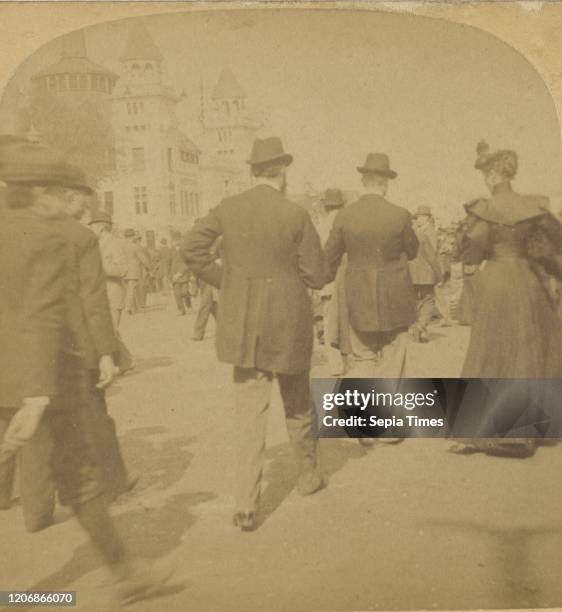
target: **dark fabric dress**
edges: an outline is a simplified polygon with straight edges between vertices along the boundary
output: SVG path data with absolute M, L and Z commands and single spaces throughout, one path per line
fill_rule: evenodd
M 556 378 L 562 376 L 560 323 L 555 307 L 542 280 L 548 274 L 559 275 L 558 256 L 562 243 L 559 223 L 546 209 L 548 200 L 540 196 L 526 196 L 515 193 L 508 182 L 497 186 L 489 200 L 478 200 L 467 205 L 468 218 L 460 240 L 461 257 L 466 264 L 476 265 L 486 260 L 484 267 L 479 273 L 474 299 L 473 322 L 470 342 L 461 376 L 465 378 Z

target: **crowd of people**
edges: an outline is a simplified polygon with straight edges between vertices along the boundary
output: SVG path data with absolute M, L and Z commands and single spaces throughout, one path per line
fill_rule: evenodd
M 0 230 L 0 348 L 0 508 L 9 507 L 16 454 L 20 457 L 21 500 L 27 529 L 35 532 L 51 525 L 55 495 L 70 507 L 115 577 L 117 596 L 125 603 L 155 593 L 170 576 L 169 568 L 149 568 L 130 559 L 106 509 L 109 503 L 136 485 L 124 463 L 103 390 L 135 364 L 119 332 L 123 310 L 132 315 L 146 307 L 147 292 L 173 293 L 178 315 L 186 315 L 198 293 L 198 310 L 192 340 L 202 340 L 209 317 L 215 317 L 217 359 L 233 365 L 236 468 L 234 525 L 245 532 L 256 529 L 264 459 L 267 414 L 274 378 L 278 381 L 298 474 L 296 488 L 301 495 L 311 495 L 328 485 L 318 462 L 309 377 L 315 334 L 324 347 L 331 374 L 356 378 L 402 378 L 409 342 L 430 342 L 429 326 L 435 318 L 447 326 L 453 318 L 473 326 L 462 378 L 527 379 L 562 377 L 561 341 L 556 288 L 562 277 L 560 224 L 543 197 L 518 194 L 510 185 L 517 172 L 517 154 L 508 150 L 493 151 L 481 142 L 475 167 L 482 173 L 491 195 L 466 204 L 466 220 L 456 227 L 437 230 L 429 207 L 420 206 L 413 215 L 387 198 L 389 187 L 398 176 L 386 154 L 370 152 L 358 170 L 362 195 L 348 203 L 340 189 L 327 189 L 314 216 L 286 197 L 288 169 L 293 160 L 276 137 L 255 140 L 249 161 L 254 183 L 249 190 L 224 199 L 170 247 L 164 238 L 157 250 L 145 245 L 132 228 L 115 237 L 110 214 L 94 209 L 87 223 L 79 222 L 94 194 L 83 173 L 51 150 L 16 136 L 0 137 L 0 179 L 3 183 Z M 524 447 L 530 454 L 534 441 L 466 441 L 473 450 L 488 452 Z

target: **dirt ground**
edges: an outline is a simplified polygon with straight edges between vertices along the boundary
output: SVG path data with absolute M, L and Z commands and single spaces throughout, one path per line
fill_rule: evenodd
M 321 464 L 330 481 L 326 489 L 309 498 L 299 497 L 294 490 L 294 472 L 277 390 L 271 404 L 267 456 L 259 530 L 245 535 L 231 526 L 233 467 L 232 463 L 231 368 L 215 361 L 212 324 L 207 339 L 196 344 L 189 339 L 194 316 L 176 317 L 171 304 L 161 303 L 124 321 L 122 334 L 139 361 L 136 371 L 120 379 L 107 395 L 111 412 L 115 418 L 129 470 L 141 476 L 134 493 L 114 506 L 113 513 L 132 553 L 177 564 L 177 571 L 164 596 L 133 605 L 130 610 L 257 612 L 268 611 L 437 610 L 562 607 L 562 530 L 561 501 L 562 447 L 544 447 L 533 458 L 521 460 L 450 454 L 451 441 L 414 439 L 395 445 L 379 443 L 367 453 L 354 440 L 321 440 Z M 77 590 L 78 610 L 96 612 L 116 609 L 103 568 L 75 522 L 61 509 L 56 525 L 36 535 L 26 535 L 18 506 L 0 513 L 1 550 L 0 589 Z M 458 376 L 468 336 L 468 328 L 434 328 L 430 344 L 410 347 L 407 376 Z M 325 375 L 323 355 L 317 353 L 313 375 Z

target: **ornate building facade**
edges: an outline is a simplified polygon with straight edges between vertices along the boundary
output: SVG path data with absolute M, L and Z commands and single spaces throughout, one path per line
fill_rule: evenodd
M 97 182 L 99 206 L 111 213 L 117 229 L 132 228 L 139 231 L 149 244 L 156 244 L 162 237 L 175 238 L 191 227 L 196 218 L 203 215 L 225 196 L 247 188 L 252 182 L 246 160 L 260 122 L 251 118 L 246 109 L 247 96 L 228 67 L 222 71 L 210 96 L 201 95 L 199 116 L 185 118 L 183 99 L 165 80 L 165 59 L 142 20 L 137 20 L 130 27 L 119 55 L 120 69 L 118 75 L 91 61 L 87 56 L 84 32 L 79 30 L 62 39 L 62 52 L 60 61 L 39 71 L 32 79 L 35 87 L 55 95 L 75 100 L 82 96 L 98 102 L 110 119 L 113 136 L 113 149 L 106 170 Z

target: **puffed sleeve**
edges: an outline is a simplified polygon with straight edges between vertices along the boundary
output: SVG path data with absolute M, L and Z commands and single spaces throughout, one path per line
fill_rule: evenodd
M 460 228 L 456 237 L 458 258 L 466 265 L 478 265 L 488 257 L 489 249 L 489 225 L 485 220 L 481 219 L 474 215 L 469 213 Z

